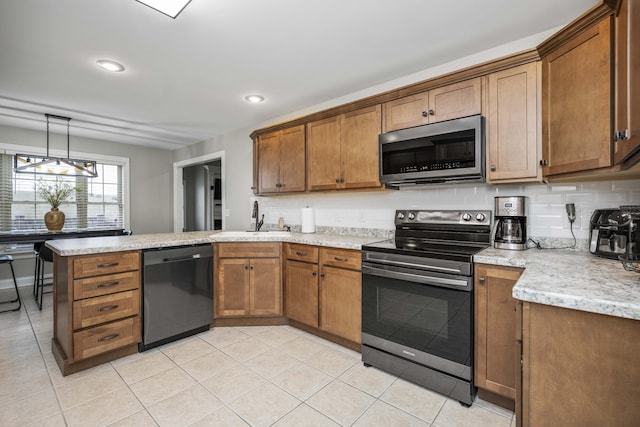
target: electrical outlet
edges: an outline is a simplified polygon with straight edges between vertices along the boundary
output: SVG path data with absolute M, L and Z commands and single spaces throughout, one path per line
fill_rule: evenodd
M 568 217 L 570 223 L 573 223 L 575 221 L 576 217 L 575 204 L 573 203 L 567 203 L 566 206 L 566 210 Z

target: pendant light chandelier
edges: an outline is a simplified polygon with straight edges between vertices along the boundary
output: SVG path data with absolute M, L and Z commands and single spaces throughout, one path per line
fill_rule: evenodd
M 14 155 L 14 169 L 16 173 L 32 173 L 48 175 L 81 176 L 92 178 L 97 176 L 97 166 L 95 161 L 73 159 L 69 158 L 69 129 L 69 125 L 71 118 L 49 114 L 45 114 L 47 127 L 46 134 L 46 158 L 40 155 L 18 154 Z M 50 157 L 49 152 L 49 132 L 50 119 L 56 119 L 66 121 L 67 133 L 67 158 L 57 157 Z

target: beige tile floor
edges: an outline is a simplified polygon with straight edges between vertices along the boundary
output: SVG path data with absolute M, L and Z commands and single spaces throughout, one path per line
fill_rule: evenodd
M 30 287 L 21 290 L 25 306 L 18 312 L 0 314 L 0 426 L 340 426 L 427 426 L 442 427 L 469 426 L 514 427 L 514 413 L 479 400 L 469 408 L 462 407 L 459 403 L 373 368 L 364 368 L 359 354 L 289 326 L 217 328 L 146 352 L 137 354 L 63 378 L 50 352 L 52 329 L 51 295 L 46 295 L 43 310 L 39 311 L 33 301 Z

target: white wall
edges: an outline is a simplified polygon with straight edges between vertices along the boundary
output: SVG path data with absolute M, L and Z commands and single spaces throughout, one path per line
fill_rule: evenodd
M 640 205 L 640 180 L 624 180 L 580 183 L 509 185 L 494 186 L 489 184 L 432 186 L 427 189 L 404 191 L 386 190 L 378 192 L 354 192 L 264 197 L 257 197 L 266 224 L 277 224 L 279 216 L 283 216 L 286 224 L 300 225 L 301 208 L 307 206 L 315 208 L 316 225 L 328 227 L 394 229 L 394 213 L 396 209 L 473 209 L 494 210 L 494 196 L 524 195 L 528 197 L 528 213 L 529 235 L 536 237 L 571 238 L 565 203 L 575 203 L 577 217 L 573 227 L 577 239 L 588 239 L 589 219 L 595 208 L 615 208 L 627 204 Z

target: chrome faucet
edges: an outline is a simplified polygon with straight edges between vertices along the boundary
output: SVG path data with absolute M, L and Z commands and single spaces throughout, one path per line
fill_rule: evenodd
M 255 218 L 255 230 L 256 232 L 260 230 L 260 229 L 264 223 L 264 213 L 260 219 L 259 218 L 259 210 L 258 201 L 254 201 L 252 214 L 252 218 Z

